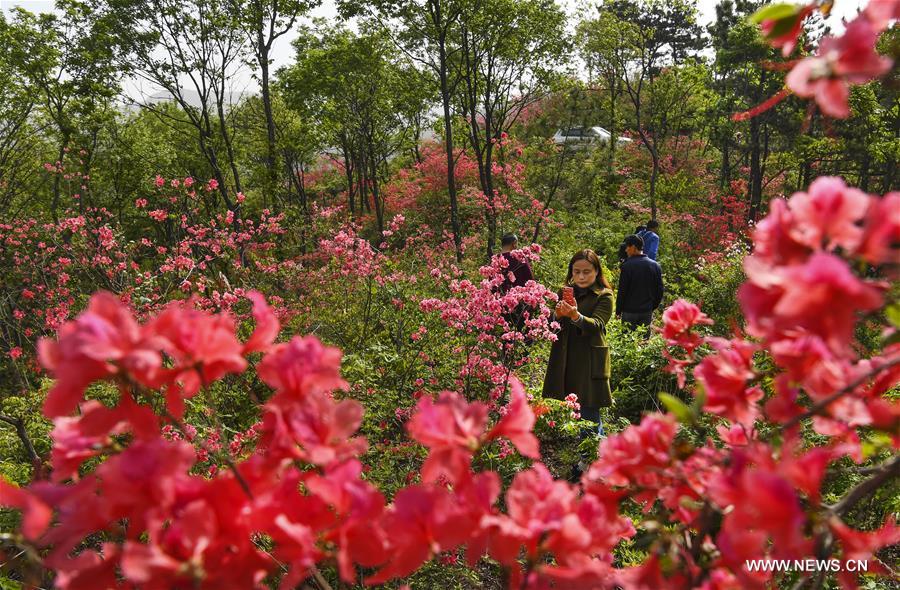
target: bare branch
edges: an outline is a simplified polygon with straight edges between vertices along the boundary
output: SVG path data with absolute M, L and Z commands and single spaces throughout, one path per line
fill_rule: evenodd
M 865 480 L 856 486 L 845 496 L 835 504 L 829 507 L 830 511 L 838 515 L 843 515 L 851 509 L 861 500 L 874 492 L 883 484 L 899 476 L 900 476 L 900 454 L 891 460 L 884 463 L 876 468 L 873 476 Z
M 36 452 L 25 427 L 24 421 L 20 418 L 14 418 L 1 414 L 0 415 L 0 422 L 4 422 L 14 427 L 18 436 L 24 447 L 29 458 L 35 466 L 40 465 L 41 458 Z

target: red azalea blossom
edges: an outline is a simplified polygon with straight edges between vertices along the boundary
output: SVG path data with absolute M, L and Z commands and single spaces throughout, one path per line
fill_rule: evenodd
M 243 348 L 236 338 L 234 320 L 224 313 L 214 316 L 188 307 L 182 303 L 173 303 L 145 326 L 146 332 L 161 341 L 163 350 L 174 361 L 174 368 L 164 370 L 163 382 L 168 385 L 166 397 L 170 412 L 178 419 L 184 411 L 183 399 L 192 397 L 202 388 L 230 373 L 241 373 L 248 365 L 243 356 Z
M 51 507 L 46 504 L 28 490 L 11 485 L 4 479 L 0 477 L 0 505 L 18 508 L 23 512 L 23 518 L 21 528 L 22 532 L 27 539 L 34 540 L 41 536 L 49 525 L 53 514 Z
M 514 376 L 510 378 L 510 401 L 505 413 L 488 435 L 488 439 L 503 437 L 507 438 L 516 448 L 524 456 L 536 459 L 540 458 L 539 442 L 532 432 L 536 418 L 534 413 L 528 403 L 524 389 L 519 379 Z
M 415 413 L 407 425 L 410 436 L 430 449 L 429 456 L 422 468 L 422 477 L 425 482 L 435 481 L 443 474 L 452 482 L 458 481 L 468 472 L 472 454 L 480 447 L 487 422 L 488 408 L 485 404 L 478 402 L 467 403 L 458 393 L 446 391 L 441 393 L 437 403 L 433 403 L 430 397 L 424 397 L 419 400 Z
M 716 349 L 715 353 L 704 358 L 694 371 L 698 383 L 702 385 L 706 394 L 704 409 L 710 412 L 724 416 L 749 428 L 757 416 L 756 402 L 763 398 L 763 391 L 757 387 L 749 387 L 747 382 L 755 376 L 752 364 L 753 355 L 757 347 L 743 340 L 727 340 L 719 338 L 711 338 L 707 340 Z
M 313 336 L 303 337 L 294 337 L 289 342 L 273 346 L 259 364 L 257 370 L 261 379 L 275 390 L 298 398 L 314 392 L 326 392 L 347 387 L 340 375 L 340 362 L 342 354 L 338 349 L 322 345 L 320 341 Z
M 810 252 L 807 246 L 796 239 L 793 230 L 796 222 L 796 218 L 786 200 L 776 199 L 771 202 L 769 214 L 758 223 L 753 233 L 754 249 L 754 256 L 764 260 L 772 264 L 785 265 L 803 262 Z
M 156 341 L 143 335 L 139 326 L 126 306 L 112 294 L 100 291 L 92 297 L 87 310 L 74 321 L 68 322 L 59 329 L 58 340 L 43 338 L 39 343 L 38 348 L 41 364 L 57 379 L 44 404 L 44 414 L 50 418 L 65 415 L 74 410 L 81 398 L 86 387 L 94 381 L 124 372 L 143 384 L 152 384 L 162 363 Z
M 874 557 L 874 553 L 883 548 L 900 543 L 900 528 L 896 524 L 892 516 L 880 529 L 870 532 L 858 531 L 850 528 L 837 517 L 832 517 L 828 523 L 830 529 L 840 543 L 843 561 L 854 560 L 864 561 L 872 565 L 868 572 L 891 575 L 890 571 L 881 564 L 879 560 Z M 857 587 L 857 573 L 845 570 L 838 574 L 844 588 L 849 588 Z
M 601 442 L 598 454 L 600 458 L 590 466 L 587 476 L 589 480 L 601 480 L 615 486 L 626 486 L 632 483 L 643 485 L 654 485 L 658 480 L 658 470 L 670 464 L 672 444 L 678 425 L 671 416 L 656 414 L 648 414 L 639 425 L 626 428 L 623 432 L 605 439 Z
M 247 354 L 267 350 L 278 335 L 280 328 L 280 324 L 273 311 L 266 301 L 263 295 L 255 290 L 247 294 L 253 303 L 253 316 L 256 321 L 256 329 L 244 345 L 243 350 L 243 354 Z
M 893 20 L 900 20 L 900 4 L 894 0 L 870 0 L 863 13 L 868 20 L 872 23 L 876 30 L 881 31 L 887 28 L 888 24 Z
M 873 197 L 865 223 L 862 241 L 857 250 L 858 255 L 872 264 L 878 265 L 885 264 L 896 264 L 900 257 L 900 192 L 893 192 L 885 195 L 881 198 Z
M 352 437 L 362 422 L 363 407 L 358 401 L 348 399 L 337 402 L 327 393 L 312 392 L 298 400 L 285 391 L 274 396 L 267 404 L 260 431 L 260 444 L 266 448 L 273 458 L 290 457 L 318 465 L 325 465 L 354 457 L 365 451 L 367 444 L 365 439 Z
M 663 313 L 664 326 L 661 333 L 669 346 L 680 346 L 690 355 L 702 342 L 702 337 L 691 331 L 695 326 L 714 324 L 713 320 L 703 313 L 698 306 L 683 299 L 677 299 Z
M 798 37 L 802 29 L 803 24 L 806 18 L 817 6 L 816 2 L 812 2 L 798 9 L 797 14 L 789 16 L 793 25 L 787 30 L 776 37 L 771 36 L 774 28 L 782 21 L 768 19 L 760 22 L 760 27 L 764 35 L 767 37 L 769 44 L 776 48 L 781 47 L 782 51 L 784 57 L 788 57 L 793 51 L 796 46 Z
M 883 298 L 881 289 L 857 278 L 844 261 L 834 255 L 820 252 L 812 255 L 805 264 L 788 267 L 773 267 L 754 256 L 746 257 L 744 265 L 748 280 L 738 291 L 738 298 L 749 323 L 748 331 L 755 336 L 775 340 L 804 329 L 820 337 L 835 354 L 846 355 L 850 353 L 847 349 L 852 336 L 858 312 L 876 309 L 881 306 Z

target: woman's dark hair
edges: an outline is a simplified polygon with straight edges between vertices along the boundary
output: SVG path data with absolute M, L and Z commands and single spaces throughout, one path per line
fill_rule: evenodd
M 565 282 L 566 285 L 571 285 L 573 272 L 574 263 L 580 260 L 585 260 L 594 266 L 598 273 L 594 285 L 601 289 L 612 289 L 604 276 L 602 265 L 598 256 L 592 249 L 584 249 L 576 252 L 571 258 L 568 266 L 568 270 Z

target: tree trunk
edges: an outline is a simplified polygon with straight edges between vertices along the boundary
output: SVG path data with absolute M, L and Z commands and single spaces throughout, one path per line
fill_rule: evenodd
M 267 191 L 273 191 L 273 202 L 278 202 L 274 194 L 278 188 L 278 169 L 276 145 L 276 131 L 271 102 L 269 62 L 269 48 L 264 41 L 261 29 L 258 33 L 258 58 L 261 70 L 261 95 L 266 123 L 267 135 L 267 145 L 266 164 L 268 172 L 269 187 L 263 193 L 264 205 L 268 198 Z
M 884 175 L 882 180 L 881 193 L 886 193 L 891 191 L 894 187 L 895 172 L 897 167 L 896 163 L 891 157 L 886 164 Z
M 610 118 L 609 129 L 610 133 L 609 146 L 609 160 L 607 166 L 607 174 L 610 179 L 613 175 L 615 157 L 617 145 L 616 104 L 618 92 L 618 86 L 620 83 L 617 78 L 611 80 L 610 89 Z
M 750 170 L 749 205 L 748 218 L 752 223 L 756 221 L 758 216 L 761 204 L 762 180 L 761 157 L 760 132 L 760 123 L 758 117 L 753 117 L 750 120 Z
M 206 157 L 209 164 L 213 171 L 213 175 L 218 184 L 218 192 L 222 198 L 225 205 L 228 210 L 233 210 L 233 205 L 229 196 L 224 176 L 214 147 L 210 146 L 207 141 L 212 136 L 211 127 L 208 110 L 204 107 L 201 114 L 201 118 L 195 125 L 199 133 L 199 144 L 202 152 Z M 182 108 L 187 108 L 186 103 L 180 101 Z
M 416 164 L 421 164 L 423 160 L 420 152 L 421 130 L 421 118 L 418 114 L 415 116 L 414 131 L 413 153 Z
M 62 173 L 58 171 L 54 174 L 53 191 L 53 197 L 51 206 L 52 216 L 55 224 L 59 222 L 58 210 L 61 194 L 61 185 Z M 63 131 L 63 139 L 59 146 L 57 162 L 59 166 L 63 166 L 66 152 L 70 139 L 69 131 Z
M 860 167 L 859 180 L 858 179 L 859 188 L 864 192 L 869 192 L 870 168 L 871 158 L 867 149 L 865 149 Z
M 371 158 L 371 172 L 372 192 L 378 230 L 378 239 L 377 243 L 380 243 L 383 237 L 385 228 L 384 225 L 384 215 L 383 204 L 381 201 L 377 176 L 377 164 L 373 158 Z
M 224 79 L 221 89 L 221 93 L 216 97 L 217 111 L 219 122 L 220 132 L 225 145 L 230 167 L 232 172 L 234 185 L 236 193 L 242 193 L 242 188 L 230 134 L 227 128 L 227 121 L 224 109 L 224 89 Z M 237 201 L 234 210 L 239 218 L 241 206 Z
M 438 38 L 439 50 L 439 73 L 444 120 L 445 146 L 447 165 L 447 182 L 450 205 L 450 214 L 457 262 L 462 262 L 461 230 L 458 209 L 457 192 L 455 180 L 455 167 L 454 148 L 450 107 L 451 103 L 451 96 L 448 78 L 448 62 L 446 48 L 446 27 Z M 436 25 L 441 21 L 439 2 L 434 4 Z
M 356 214 L 355 206 L 354 177 L 354 169 L 352 157 L 349 149 L 348 149 L 346 141 L 342 141 L 342 154 L 344 162 L 345 175 L 347 180 L 347 194 L 348 202 L 351 218 L 355 218 Z
M 659 154 L 654 145 L 652 150 L 651 148 L 652 167 L 649 194 L 649 200 L 651 212 L 651 219 L 655 220 L 657 216 L 656 195 L 656 189 L 660 166 Z
M 722 153 L 722 157 L 720 171 L 720 189 L 725 190 L 730 181 L 731 176 L 730 153 L 730 138 L 727 132 L 722 133 L 723 138 L 721 151 Z
M 487 205 L 486 214 L 488 231 L 486 249 L 487 260 L 490 261 L 494 254 L 494 248 L 497 237 L 497 219 L 495 197 L 495 193 L 493 187 L 491 145 L 489 141 L 486 147 L 485 176 Z

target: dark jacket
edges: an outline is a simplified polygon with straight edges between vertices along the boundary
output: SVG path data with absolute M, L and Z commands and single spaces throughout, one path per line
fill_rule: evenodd
M 500 292 L 505 293 L 513 287 L 524 287 L 529 280 L 533 280 L 533 275 L 529 263 L 516 259 L 510 252 L 505 252 L 501 254 L 508 262 L 508 266 L 505 270 L 505 276 L 504 281 L 500 287 Z M 509 273 L 513 273 L 514 281 L 509 281 Z
M 552 345 L 543 387 L 543 397 L 563 400 L 568 393 L 575 393 L 582 407 L 607 407 L 611 405 L 610 377 L 610 358 L 606 335 L 606 326 L 613 314 L 613 296 L 610 290 L 589 291 L 576 299 L 578 309 L 584 318 L 580 327 L 567 318 L 557 319 L 561 327 L 556 341 Z
M 616 304 L 617 313 L 627 312 L 634 313 L 644 313 L 653 311 L 661 304 L 663 293 L 663 286 L 661 269 L 658 263 L 643 254 L 630 257 L 622 264 L 621 269 Z

